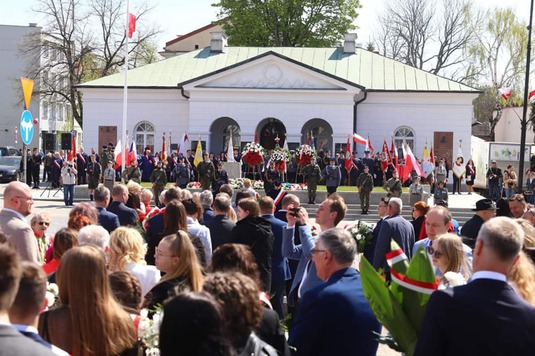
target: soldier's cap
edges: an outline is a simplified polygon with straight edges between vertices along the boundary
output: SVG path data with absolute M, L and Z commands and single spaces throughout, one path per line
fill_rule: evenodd
M 107 145 L 103 145 L 102 148 L 107 148 L 108 146 Z
M 368 165 L 364 165 L 363 169 L 364 168 L 365 169 L 369 169 L 369 166 Z
M 371 153 L 371 151 L 367 150 L 365 150 L 364 153 Z

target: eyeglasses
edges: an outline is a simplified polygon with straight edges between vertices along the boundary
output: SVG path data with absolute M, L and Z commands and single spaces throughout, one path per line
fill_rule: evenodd
M 312 251 L 311 249 L 311 253 L 314 257 L 315 254 L 323 252 L 327 252 L 327 250 L 319 249 L 313 249 Z
M 50 226 L 50 223 L 49 222 L 45 222 L 41 221 L 37 223 L 42 226 L 48 226 L 46 227 Z
M 444 254 L 436 250 L 431 246 L 427 246 L 427 248 L 426 249 L 428 254 L 434 256 L 436 258 L 441 258 Z

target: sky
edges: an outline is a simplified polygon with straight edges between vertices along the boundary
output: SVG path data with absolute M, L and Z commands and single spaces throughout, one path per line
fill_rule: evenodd
M 187 33 L 208 24 L 216 18 L 218 10 L 210 5 L 218 0 L 146 0 L 155 7 L 150 16 L 150 20 L 157 23 L 161 26 L 162 34 L 157 38 L 158 50 L 162 49 L 166 42 L 173 40 L 177 35 Z M 26 26 L 31 22 L 41 23 L 39 17 L 31 11 L 37 4 L 37 0 L 3 0 L 0 4 L 0 25 L 21 25 Z M 378 16 L 387 0 L 360 0 L 362 7 L 359 11 L 359 15 L 355 23 L 360 27 L 357 31 L 359 38 L 358 42 L 365 44 L 370 41 Z M 522 20 L 529 22 L 529 0 L 507 0 L 507 6 L 513 9 Z M 503 0 L 473 0 L 475 5 L 484 8 L 504 7 Z M 131 5 L 135 10 L 136 3 L 142 1 L 131 0 Z

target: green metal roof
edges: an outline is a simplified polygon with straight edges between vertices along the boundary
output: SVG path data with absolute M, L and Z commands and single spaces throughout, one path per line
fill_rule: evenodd
M 177 85 L 188 82 L 236 67 L 243 63 L 271 54 L 275 55 L 324 74 L 357 86 L 365 87 L 367 91 L 408 91 L 431 92 L 465 92 L 478 93 L 477 89 L 462 84 L 409 66 L 375 53 L 358 48 L 355 54 L 344 54 L 342 48 L 304 48 L 282 47 L 278 48 L 256 47 L 226 47 L 223 53 L 211 52 L 209 47 L 184 54 L 141 67 L 129 70 L 128 75 L 128 88 L 177 88 Z M 124 73 L 119 73 L 81 84 L 79 87 L 89 88 L 124 87 Z

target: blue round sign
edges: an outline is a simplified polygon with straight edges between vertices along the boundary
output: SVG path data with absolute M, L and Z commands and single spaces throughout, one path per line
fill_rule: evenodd
M 29 145 L 31 142 L 33 138 L 34 133 L 34 129 L 33 118 L 31 112 L 27 110 L 26 110 L 21 114 L 20 129 L 21 139 L 25 145 Z

